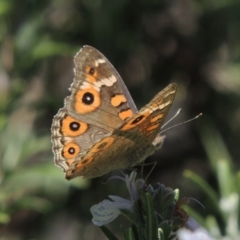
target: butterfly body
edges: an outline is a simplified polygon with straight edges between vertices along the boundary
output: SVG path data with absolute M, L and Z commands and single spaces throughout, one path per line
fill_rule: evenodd
M 52 125 L 52 135 L 53 151 L 55 155 L 55 163 L 63 169 L 68 179 L 80 176 L 91 178 L 100 176 L 117 169 L 123 169 L 132 167 L 142 162 L 157 149 L 161 144 L 163 139 L 159 134 L 162 124 L 173 101 L 176 93 L 176 84 L 171 84 L 159 93 L 144 107 L 138 111 L 123 81 L 117 72 L 108 60 L 98 51 L 92 47 L 88 46 L 84 46 L 77 54 L 74 59 L 75 65 L 75 77 L 73 83 L 70 88 L 71 95 L 66 98 L 64 108 L 60 109 L 56 116 L 54 117 Z

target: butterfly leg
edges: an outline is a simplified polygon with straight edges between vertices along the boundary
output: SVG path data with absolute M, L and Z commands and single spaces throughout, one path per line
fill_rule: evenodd
M 146 181 L 154 169 L 157 164 L 157 161 L 151 163 L 152 165 L 152 167 L 148 173 L 144 180 L 145 180 L 146 183 Z M 149 165 L 150 165 L 150 164 L 149 163 Z
M 145 163 L 141 163 L 136 166 L 140 166 L 141 168 L 141 173 L 140 171 L 141 178 L 144 178 L 145 183 L 146 181 L 150 175 L 157 164 L 156 160 L 155 162 Z M 145 166 L 150 166 L 148 165 L 152 165 L 151 169 L 150 170 L 145 178 L 143 176 L 143 171 Z
M 105 184 L 108 183 L 109 180 L 112 176 L 112 172 L 109 172 L 106 177 L 105 176 L 103 180 L 101 180 L 101 184 Z

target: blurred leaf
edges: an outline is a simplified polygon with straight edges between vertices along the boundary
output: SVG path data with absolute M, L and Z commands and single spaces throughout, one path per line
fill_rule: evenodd
M 212 235 L 220 239 L 221 237 L 221 229 L 219 227 L 215 217 L 210 215 L 206 218 L 206 225 L 207 225 L 209 230 Z
M 12 8 L 12 1 L 8 0 L 1 0 L 0 3 L 0 17 L 2 17 L 4 15 L 8 14 Z
M 220 193 L 222 197 L 225 197 L 229 196 L 232 192 L 238 190 L 236 189 L 237 183 L 236 185 L 235 177 L 233 174 L 233 172 L 230 165 L 226 160 L 222 159 L 220 159 L 216 164 L 217 168 L 218 180 L 220 189 Z
M 2 213 L 0 211 L 0 224 L 5 224 L 9 222 L 10 220 L 10 216 L 8 214 Z
M 23 191 L 28 191 L 31 189 L 44 188 L 47 193 L 51 195 L 57 197 L 60 193 L 60 195 L 66 194 L 70 185 L 77 186 L 80 188 L 85 188 L 89 186 L 89 180 L 81 178 L 78 178 L 74 181 L 67 181 L 64 176 L 60 168 L 56 167 L 50 159 L 49 163 L 41 164 L 36 164 L 35 166 L 31 166 L 22 168 L 18 168 L 18 169 L 15 173 L 8 176 L 5 179 L 6 189 L 13 191 L 17 191 L 19 184 L 25 186 Z
M 213 190 L 213 189 L 208 183 L 208 182 L 203 179 L 196 174 L 188 170 L 184 171 L 184 173 L 185 177 L 190 179 L 204 192 L 209 198 L 212 202 L 212 206 L 214 206 L 218 211 L 218 206 L 219 198 L 217 192 Z
M 57 42 L 56 42 L 49 40 L 43 40 L 37 44 L 33 51 L 33 59 L 39 59 L 46 58 L 52 56 L 60 56 L 69 55 L 71 56 L 75 54 L 76 53 L 76 49 L 79 49 L 79 47 L 73 47 L 68 44 Z
M 27 21 L 22 24 L 18 31 L 17 37 L 16 40 L 16 44 L 17 50 L 23 53 L 27 51 L 28 56 L 30 52 L 28 52 L 29 50 L 31 51 L 36 43 L 39 41 L 39 34 L 40 29 L 42 26 L 42 18 L 40 17 L 36 17 L 38 18 L 31 19 L 31 21 Z
M 18 199 L 17 204 L 18 208 L 23 209 L 32 210 L 43 213 L 49 212 L 53 208 L 53 204 L 49 201 L 46 199 L 34 196 L 30 196 L 26 195 L 27 196 L 24 196 L 20 199 Z
M 202 139 L 202 143 L 204 144 L 204 147 L 208 156 L 212 167 L 215 172 L 216 170 L 216 164 L 220 159 L 224 159 L 230 164 L 232 164 L 232 160 L 226 147 L 219 133 L 214 126 L 210 118 L 205 116 L 202 120 L 199 125 L 199 132 Z
M 196 223 L 198 223 L 202 226 L 206 228 L 207 227 L 206 220 L 202 215 L 187 205 L 184 205 L 184 211 L 185 209 L 189 216 L 190 216 L 198 222 Z M 205 208 L 203 212 L 206 212 Z

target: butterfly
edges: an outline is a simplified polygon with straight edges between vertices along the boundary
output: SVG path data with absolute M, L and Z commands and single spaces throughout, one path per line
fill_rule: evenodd
M 141 163 L 150 155 L 160 148 L 164 139 L 160 134 L 160 130 L 163 124 L 165 118 L 174 100 L 177 90 L 177 85 L 173 83 L 169 85 L 161 91 L 146 105 L 138 111 L 130 94 L 121 77 L 104 55 L 94 48 L 90 46 L 84 46 L 76 55 L 74 59 L 75 68 L 74 70 L 75 76 L 70 88 L 71 95 L 66 97 L 64 107 L 60 109 L 53 119 L 51 130 L 52 134 L 52 148 L 55 156 L 54 160 L 56 164 L 62 168 L 67 179 L 71 179 L 77 176 L 81 176 L 85 178 L 93 178 L 101 176 L 114 170 L 130 168 Z

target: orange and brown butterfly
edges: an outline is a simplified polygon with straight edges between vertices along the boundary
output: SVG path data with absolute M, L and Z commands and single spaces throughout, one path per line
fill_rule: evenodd
M 153 153 L 161 146 L 163 139 L 159 133 L 165 118 L 174 100 L 176 94 L 177 88 L 176 84 L 170 84 L 155 96 L 148 104 L 138 111 L 132 98 L 119 74 L 103 54 L 91 46 L 84 46 L 76 55 L 74 59 L 75 67 L 75 77 L 70 89 L 71 95 L 65 98 L 65 103 L 63 108 L 59 110 L 54 118 L 51 126 L 53 150 L 55 157 L 55 163 L 62 168 L 65 173 L 67 180 L 79 176 L 90 178 L 98 177 L 117 169 L 123 169 L 130 168 L 144 161 L 147 157 Z

